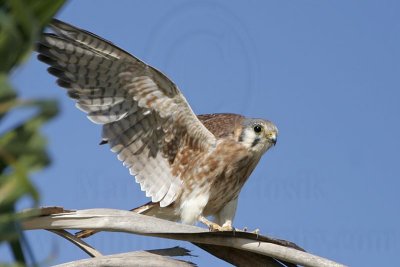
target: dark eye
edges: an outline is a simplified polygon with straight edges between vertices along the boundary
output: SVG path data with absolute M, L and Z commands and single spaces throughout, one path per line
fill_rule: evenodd
M 254 126 L 254 130 L 256 133 L 260 133 L 262 130 L 262 126 L 260 125 L 256 125 Z

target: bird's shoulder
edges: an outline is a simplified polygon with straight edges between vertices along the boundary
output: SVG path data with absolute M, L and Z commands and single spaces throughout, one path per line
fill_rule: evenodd
M 213 114 L 207 114 L 197 115 L 197 117 L 210 132 L 218 139 L 225 139 L 229 138 L 230 139 L 236 136 L 241 133 L 242 124 L 245 118 L 244 116 L 238 114 L 228 113 L 217 113 Z

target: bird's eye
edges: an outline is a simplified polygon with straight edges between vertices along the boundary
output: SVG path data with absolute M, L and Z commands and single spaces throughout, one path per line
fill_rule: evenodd
M 254 126 L 254 130 L 256 133 L 260 133 L 262 130 L 262 126 L 260 125 L 256 125 Z

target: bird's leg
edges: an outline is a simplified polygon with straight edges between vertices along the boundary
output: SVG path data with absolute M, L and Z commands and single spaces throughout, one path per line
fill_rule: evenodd
M 224 231 L 234 231 L 237 230 L 233 228 L 232 223 L 232 222 L 234 218 L 237 206 L 237 203 L 238 199 L 236 198 L 229 202 L 216 214 L 215 215 L 215 221 L 223 230 Z
M 199 221 L 206 225 L 209 229 L 209 230 L 213 232 L 220 231 L 233 231 L 234 229 L 231 224 L 225 224 L 221 226 L 216 223 L 213 222 L 209 220 L 203 216 L 200 216 L 199 219 Z

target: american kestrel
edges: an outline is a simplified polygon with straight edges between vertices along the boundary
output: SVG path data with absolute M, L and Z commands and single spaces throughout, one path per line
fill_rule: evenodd
M 38 59 L 49 65 L 48 71 L 58 78 L 57 83 L 67 90 L 67 94 L 76 101 L 76 107 L 87 113 L 88 118 L 93 122 L 102 125 L 102 143 L 108 143 L 112 150 L 129 170 L 151 201 L 134 211 L 169 220 L 190 224 L 200 221 L 206 224 L 213 230 L 231 230 L 240 191 L 244 184 L 264 153 L 272 146 L 276 144 L 278 131 L 275 125 L 268 120 L 247 118 L 236 114 L 213 114 L 196 116 L 176 85 L 162 73 L 109 42 L 89 32 L 55 19 L 49 25 L 55 33 L 44 33 L 37 48 Z M 85 231 L 80 237 L 90 235 L 90 231 Z M 214 222 L 207 220 L 208 216 L 214 216 Z

